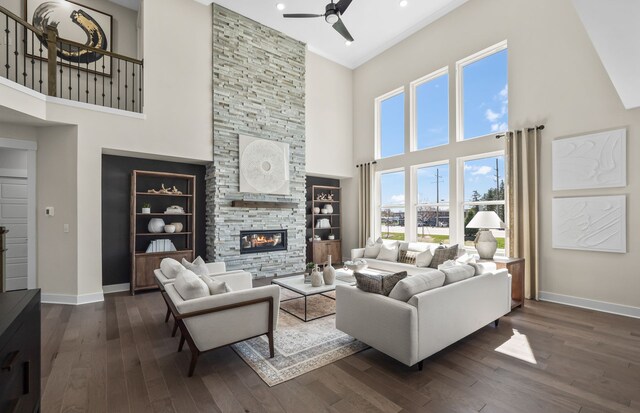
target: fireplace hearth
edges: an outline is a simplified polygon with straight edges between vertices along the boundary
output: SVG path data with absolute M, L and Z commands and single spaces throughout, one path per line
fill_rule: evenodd
M 252 230 L 248 231 L 240 231 L 240 250 L 241 254 L 249 254 L 287 250 L 287 230 Z

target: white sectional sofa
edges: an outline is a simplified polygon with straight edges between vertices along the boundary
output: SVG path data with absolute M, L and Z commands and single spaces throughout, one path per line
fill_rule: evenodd
M 488 271 L 464 280 L 426 291 L 415 295 L 406 302 L 397 300 L 383 295 L 363 291 L 354 286 L 337 285 L 336 290 L 336 328 L 409 366 L 417 365 L 422 369 L 422 361 L 428 357 L 492 322 L 497 323 L 500 317 L 511 311 L 511 276 L 505 269 Z M 418 268 L 413 265 L 365 258 L 371 268 L 397 272 L 406 270 L 410 277 L 419 274 L 425 274 L 439 270 L 431 268 Z M 357 249 L 352 251 L 352 259 L 362 257 L 363 250 Z M 409 248 L 428 248 L 430 245 L 418 246 L 413 245 Z

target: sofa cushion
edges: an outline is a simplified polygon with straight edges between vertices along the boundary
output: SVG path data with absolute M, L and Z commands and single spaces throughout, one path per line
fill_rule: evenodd
M 205 282 L 201 278 L 191 271 L 186 269 L 179 272 L 175 279 L 174 287 L 183 300 L 187 301 L 198 298 L 206 297 L 210 295 L 209 288 Z
M 446 261 L 455 259 L 458 253 L 458 244 L 448 247 L 437 248 L 433 253 L 433 258 L 429 266 L 429 267 L 437 269 L 439 265 L 443 264 Z
M 384 261 L 395 262 L 397 262 L 398 258 L 398 247 L 396 246 L 390 246 L 383 244 L 381 247 L 380 251 L 376 259 Z
M 414 295 L 436 288 L 441 287 L 445 281 L 445 274 L 440 271 L 432 271 L 432 272 L 410 276 L 403 279 L 398 282 L 390 293 L 388 297 L 398 300 L 408 302 Z
M 207 286 L 209 290 L 210 295 L 215 295 L 225 293 L 230 291 L 230 290 L 225 281 L 219 281 L 215 279 L 208 276 L 204 275 L 199 277 L 204 281 Z
M 199 276 L 205 276 L 209 275 L 209 269 L 206 264 L 204 260 L 199 256 L 192 262 L 190 262 L 183 258 L 182 261 L 182 265 L 187 269 Z
M 493 262 L 471 262 L 467 264 L 475 268 L 475 276 L 485 274 L 490 272 L 494 272 L 498 269 L 497 268 L 496 264 Z
M 377 258 L 378 255 L 383 244 L 383 242 L 382 238 L 379 238 L 374 242 L 372 238 L 368 238 L 366 246 L 365 244 L 364 258 Z
M 424 251 L 417 254 L 416 257 L 415 265 L 418 267 L 430 267 L 430 265 L 433 259 L 433 255 L 431 251 L 428 249 Z
M 180 263 L 176 260 L 172 258 L 164 258 L 160 264 L 160 269 L 166 278 L 171 279 L 175 279 L 179 272 L 180 272 L 186 268 Z
M 444 273 L 445 277 L 444 281 L 444 285 L 446 285 L 461 281 L 465 279 L 473 277 L 475 274 L 475 268 L 469 265 L 464 264 L 460 264 L 445 268 L 441 267 L 440 271 Z
M 381 274 L 369 272 L 354 272 L 358 288 L 364 291 L 388 296 L 396 284 L 401 280 L 407 277 L 407 271 L 402 271 L 402 272 L 387 274 Z

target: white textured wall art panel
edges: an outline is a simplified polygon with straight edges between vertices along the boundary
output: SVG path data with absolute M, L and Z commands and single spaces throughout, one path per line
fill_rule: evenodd
M 552 149 L 553 159 L 553 190 L 586 189 L 594 188 L 621 187 L 626 186 L 626 129 L 620 129 L 553 141 Z
M 553 248 L 623 253 L 627 253 L 626 244 L 626 195 L 619 196 L 582 197 L 570 198 L 553 198 L 553 228 L 552 243 Z
M 240 192 L 250 193 L 290 195 L 289 180 L 289 145 L 286 143 L 278 142 L 241 135 L 239 136 L 240 166 Z

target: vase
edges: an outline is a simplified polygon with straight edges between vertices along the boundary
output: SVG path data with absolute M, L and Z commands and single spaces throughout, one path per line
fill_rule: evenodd
M 175 233 L 176 231 L 176 227 L 174 225 L 170 224 L 163 226 L 164 232 L 169 233 Z
M 326 204 L 324 207 L 324 208 L 327 212 L 325 213 L 329 214 L 333 214 L 334 210 L 333 211 L 333 206 L 330 204 Z
M 183 228 L 183 224 L 179 222 L 174 222 L 170 224 L 174 226 L 175 226 L 175 232 L 180 233 L 178 232 L 182 232 Z
M 164 220 L 160 218 L 154 218 L 149 221 L 148 226 L 148 231 L 151 233 L 159 233 L 163 232 L 165 224 Z
M 144 208 L 143 206 L 142 210 L 142 214 L 150 214 L 151 212 L 151 208 Z
M 319 287 L 323 285 L 323 279 L 322 274 L 318 271 L 318 267 L 316 266 L 312 272 L 311 275 L 311 283 L 312 287 Z
M 328 265 L 324 267 L 323 272 L 323 280 L 326 285 L 332 285 L 335 283 L 336 273 L 334 268 L 332 265 L 331 255 L 329 255 L 328 258 Z
M 318 207 L 314 207 L 313 209 L 313 213 L 315 214 L 319 214 L 320 212 L 320 208 Z

